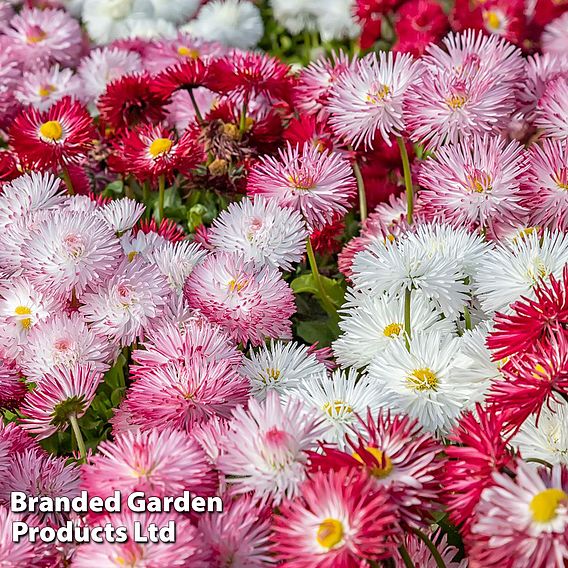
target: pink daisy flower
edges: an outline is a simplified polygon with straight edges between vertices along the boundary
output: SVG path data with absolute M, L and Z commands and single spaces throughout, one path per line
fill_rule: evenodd
M 427 545 L 415 535 L 410 533 L 405 534 L 403 543 L 407 551 L 415 566 L 422 568 L 437 568 L 438 564 Z M 459 549 L 452 545 L 448 544 L 448 540 L 447 535 L 438 530 L 427 535 L 437 548 L 446 568 L 468 568 L 468 558 L 459 561 L 454 559 L 459 555 Z M 394 556 L 396 568 L 404 568 L 407 567 L 400 555 Z
M 290 568 L 354 568 L 390 557 L 394 551 L 394 543 L 390 540 L 394 536 L 396 519 L 389 504 L 386 492 L 374 490 L 372 481 L 369 477 L 345 470 L 337 472 L 317 473 L 301 486 L 301 497 L 282 503 L 280 516 L 274 518 L 274 550 L 277 558 Z
M 198 527 L 203 536 L 207 549 L 212 552 L 209 568 L 223 568 L 229 566 L 252 568 L 263 568 L 276 562 L 271 552 L 271 512 L 268 507 L 258 508 L 249 494 L 233 500 L 227 494 L 224 498 L 224 509 L 222 514 L 205 514 L 199 520 Z
M 68 164 L 77 163 L 85 159 L 86 154 L 92 147 L 96 134 L 89 112 L 79 103 L 66 96 L 53 104 L 46 112 L 41 112 L 31 106 L 20 113 L 14 121 L 10 131 L 11 144 L 21 161 L 32 168 L 55 169 Z
M 128 399 L 128 408 L 144 428 L 169 426 L 173 428 L 191 431 L 194 426 L 216 416 L 229 419 L 234 408 L 241 404 L 246 404 L 249 394 L 249 383 L 235 368 L 222 361 L 217 362 L 200 357 L 189 361 L 187 365 L 173 363 L 152 369 L 139 376 L 130 389 Z
M 30 382 L 40 382 L 45 374 L 54 374 L 59 370 L 71 369 L 77 365 L 92 366 L 96 372 L 104 373 L 109 367 L 109 362 L 114 359 L 115 347 L 103 336 L 99 335 L 87 326 L 85 319 L 76 312 L 69 315 L 57 315 L 44 322 L 37 324 L 28 336 L 27 341 L 22 348 L 22 353 L 18 362 L 27 378 Z
M 563 140 L 568 138 L 568 77 L 562 76 L 548 84 L 545 91 L 536 108 L 535 125 L 542 130 L 544 136 Z
M 366 148 L 372 148 L 375 137 L 379 133 L 388 145 L 392 144 L 391 136 L 400 136 L 406 127 L 403 117 L 403 101 L 410 86 L 420 82 L 421 67 L 410 54 L 397 54 L 381 52 L 378 54 L 372 53 L 357 62 L 354 68 L 343 73 L 336 81 L 327 105 L 327 110 L 331 115 L 330 124 L 336 133 L 356 148 L 362 145 Z
M 318 417 L 318 412 L 307 407 L 299 400 L 289 399 L 284 407 L 279 396 L 275 391 L 270 391 L 263 403 L 251 398 L 246 411 L 241 405 L 234 412 L 229 431 L 221 443 L 224 450 L 218 461 L 218 467 L 228 477 L 227 482 L 231 484 L 235 493 L 254 493 L 255 499 L 263 504 L 270 501 L 277 505 L 285 498 L 293 498 L 300 493 L 300 486 L 306 477 L 307 451 L 316 449 L 316 441 L 323 433 L 325 429 Z
M 61 296 L 69 296 L 73 290 L 78 298 L 88 286 L 92 289 L 111 278 L 122 258 L 120 243 L 110 227 L 102 220 L 93 215 L 62 211 L 55 215 L 51 216 L 40 223 L 36 231 L 22 246 L 23 259 L 22 264 L 32 283 L 41 289 L 47 289 Z
M 0 407 L 4 408 L 13 409 L 19 406 L 23 399 L 27 391 L 26 387 L 21 379 L 20 375 L 10 363 L 0 357 Z
M 9 39 L 12 51 L 20 62 L 28 69 L 33 69 L 45 64 L 59 63 L 67 67 L 74 67 L 78 61 L 82 49 L 83 39 L 79 22 L 63 10 L 29 8 L 25 8 L 10 21 L 10 26 L 4 32 Z
M 530 210 L 530 224 L 541 227 L 545 227 L 562 231 L 568 231 L 568 140 L 558 141 L 543 139 L 542 145 L 534 144 L 530 147 L 528 176 L 523 187 L 526 208 Z
M 11 52 L 0 42 L 0 125 L 3 129 L 10 124 L 11 120 L 20 108 L 14 95 L 14 91 L 21 79 L 21 72 L 17 63 L 12 56 Z
M 459 226 L 487 229 L 492 233 L 494 225 L 505 223 L 511 225 L 520 224 L 524 211 L 522 206 L 521 183 L 528 166 L 527 159 L 522 146 L 516 141 L 507 142 L 505 139 L 473 136 L 471 139 L 437 149 L 436 157 L 430 157 L 422 163 L 419 180 L 424 189 L 419 194 L 425 214 Z
M 92 495 L 109 496 L 116 490 L 121 491 L 124 498 L 133 491 L 142 491 L 149 495 L 160 496 L 181 495 L 185 489 L 196 495 L 211 495 L 215 492 L 217 480 L 202 449 L 196 441 L 184 432 L 161 428 L 148 430 L 144 432 L 127 432 L 119 434 L 112 441 L 104 441 L 97 447 L 97 453 L 83 468 L 83 485 Z
M 162 314 L 170 291 L 167 281 L 155 265 L 147 264 L 144 260 L 137 258 L 130 262 L 124 262 L 113 277 L 95 291 L 87 293 L 83 296 L 80 311 L 96 333 L 106 336 L 124 346 L 129 345 L 138 339 L 143 339 L 145 329 L 151 327 Z
M 234 253 L 219 253 L 209 256 L 193 270 L 185 285 L 184 295 L 191 307 L 198 310 L 212 322 L 221 326 L 234 340 L 245 344 L 250 341 L 253 345 L 259 345 L 267 338 L 291 338 L 291 323 L 289 318 L 296 310 L 292 291 L 277 269 L 267 266 L 257 269 L 252 261 L 245 262 L 242 257 Z
M 78 568 L 99 568 L 103 567 L 114 568 L 120 568 L 125 566 L 140 567 L 165 567 L 184 566 L 194 568 L 209 568 L 209 553 L 203 544 L 202 536 L 192 524 L 190 518 L 174 513 L 148 513 L 138 514 L 127 511 L 102 519 L 100 526 L 104 526 L 110 521 L 114 527 L 124 526 L 130 538 L 124 543 L 110 542 L 99 543 L 93 542 L 81 545 L 77 548 L 73 558 L 73 567 Z M 157 542 L 139 543 L 135 542 L 133 538 L 136 523 L 140 523 L 138 530 L 145 535 L 149 525 L 154 524 L 161 528 L 165 526 L 172 520 L 176 527 L 176 540 L 172 543 Z
M 469 555 L 471 562 L 483 567 L 522 568 L 563 568 L 568 558 L 568 470 L 563 466 L 556 465 L 550 469 L 527 464 L 518 460 L 515 478 L 503 473 L 494 473 L 493 486 L 482 492 L 471 529 L 472 534 L 469 544 Z
M 545 53 L 549 53 L 561 55 L 568 53 L 568 14 L 565 13 L 549 23 L 545 28 L 541 36 L 542 51 Z
M 65 430 L 69 425 L 71 416 L 77 419 L 82 417 L 88 409 L 95 396 L 98 385 L 102 382 L 102 373 L 98 372 L 91 366 L 77 366 L 72 368 L 56 369 L 52 373 L 43 376 L 41 382 L 34 390 L 27 394 L 24 402 L 20 410 L 25 417 L 22 422 L 23 428 L 35 434 L 37 439 L 47 438 L 56 432 Z
M 351 206 L 351 201 L 356 191 L 356 183 L 350 163 L 338 153 L 322 151 L 307 142 L 302 148 L 294 147 L 288 143 L 285 150 L 279 150 L 279 157 L 263 156 L 250 173 L 247 184 L 247 192 L 251 195 L 260 195 L 270 198 L 275 198 L 281 206 L 298 210 L 302 213 L 310 229 L 319 229 L 336 219 L 336 215 L 344 215 Z

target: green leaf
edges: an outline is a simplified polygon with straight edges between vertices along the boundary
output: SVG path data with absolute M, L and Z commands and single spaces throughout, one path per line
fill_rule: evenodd
M 117 195 L 122 194 L 124 186 L 123 182 L 120 178 L 108 184 L 103 191 L 103 195 L 106 197 L 113 197 Z
M 343 282 L 339 280 L 335 280 L 324 276 L 320 276 L 325 292 L 331 301 L 336 307 L 340 307 L 344 301 L 345 288 Z M 296 293 L 310 293 L 321 299 L 321 294 L 314 277 L 312 273 L 306 273 L 294 279 L 291 283 L 292 290 Z
M 298 336 L 308 343 L 312 344 L 318 342 L 319 346 L 329 346 L 336 337 L 336 335 L 331 328 L 328 320 L 313 320 L 311 321 L 305 321 L 298 323 L 296 331 Z

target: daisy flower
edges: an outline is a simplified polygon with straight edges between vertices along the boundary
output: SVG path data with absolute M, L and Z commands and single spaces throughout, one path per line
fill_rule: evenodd
M 31 105 L 40 111 L 45 111 L 54 103 L 65 96 L 70 96 L 79 98 L 82 93 L 82 88 L 80 79 L 75 75 L 71 69 L 61 69 L 58 64 L 52 67 L 41 69 L 24 73 L 22 80 L 15 92 L 15 96 L 22 105 Z
M 300 494 L 300 487 L 306 476 L 307 451 L 316 449 L 316 440 L 326 431 L 315 411 L 306 407 L 303 402 L 291 398 L 284 407 L 277 392 L 269 392 L 263 402 L 250 398 L 247 411 L 242 406 L 235 409 L 228 434 L 221 442 L 224 450 L 218 461 L 218 467 L 226 476 L 236 494 L 252 492 L 256 501 L 260 501 L 261 505 L 271 501 L 276 507 L 286 498 L 292 499 Z
M 200 5 L 200 0 L 182 0 L 173 4 L 167 0 L 150 0 L 153 7 L 155 17 L 161 18 L 174 23 L 179 23 L 191 19 L 198 9 Z
M 564 55 L 568 52 L 568 44 L 567 40 L 568 32 L 568 15 L 564 14 L 547 24 L 541 36 L 542 51 L 545 53 Z
M 282 278 L 277 269 L 267 266 L 259 269 L 255 267 L 253 262 L 247 262 L 238 254 L 221 252 L 207 257 L 204 261 L 194 268 L 185 285 L 184 294 L 191 308 L 197 309 L 212 322 L 222 326 L 236 341 L 258 345 L 268 338 L 291 338 L 291 323 L 289 318 L 296 311 L 293 294 L 289 286 Z
M 370 295 L 363 292 L 358 292 L 347 296 L 345 304 L 341 309 L 342 320 L 338 323 L 342 333 L 333 344 L 333 350 L 339 364 L 343 367 L 363 368 L 371 362 L 375 355 L 384 351 L 391 342 L 404 340 L 404 302 L 397 296 L 392 297 L 388 294 L 378 295 Z M 417 297 L 412 301 L 411 318 L 411 329 L 416 332 L 434 329 L 450 333 L 453 327 L 450 319 L 442 319 L 440 313 L 421 297 Z
M 274 18 L 277 22 L 288 30 L 291 34 L 295 35 L 299 34 L 305 30 L 314 30 L 316 27 L 316 19 L 321 10 L 318 10 L 317 0 L 296 0 L 291 2 L 290 0 L 270 0 L 270 3 Z
M 0 407 L 4 408 L 13 409 L 19 407 L 24 398 L 27 390 L 19 374 L 15 369 L 12 364 L 0 357 Z
M 300 262 L 304 253 L 308 234 L 302 216 L 295 210 L 281 206 L 273 199 L 258 197 L 254 201 L 247 199 L 232 204 L 215 219 L 208 234 L 211 245 L 224 252 L 238 252 L 248 261 L 254 261 L 259 267 L 265 265 L 290 271 L 293 264 Z
M 113 359 L 115 347 L 109 343 L 106 337 L 99 335 L 92 329 L 88 327 L 84 318 L 76 312 L 70 315 L 58 314 L 45 321 L 38 323 L 29 333 L 26 343 L 22 348 L 22 353 L 19 363 L 28 380 L 39 383 L 45 374 L 54 374 L 58 371 L 70 370 L 77 365 L 86 366 L 92 366 L 96 372 L 105 372 L 109 367 L 109 362 Z
M 414 564 L 424 568 L 437 568 L 437 562 L 428 546 L 419 538 L 415 534 L 407 533 L 404 537 L 403 543 L 408 553 Z M 459 556 L 459 548 L 449 544 L 447 534 L 442 534 L 441 528 L 436 531 L 428 535 L 430 541 L 434 543 L 443 561 L 446 568 L 468 568 L 468 559 L 456 560 L 454 559 Z M 405 568 L 406 565 L 401 556 L 394 556 L 395 568 Z
M 353 3 L 349 0 L 332 0 L 326 4 L 326 10 L 318 10 L 317 24 L 320 36 L 324 42 L 329 42 L 336 40 L 354 39 L 360 34 L 361 28 L 355 21 L 352 15 Z
M 508 246 L 502 244 L 491 250 L 483 257 L 480 263 L 476 290 L 484 310 L 488 312 L 500 311 L 511 313 L 511 303 L 523 297 L 533 300 L 536 298 L 535 291 L 541 280 L 553 275 L 557 279 L 562 277 L 562 271 L 568 260 L 568 235 L 558 232 L 544 231 L 542 235 L 533 232 L 517 239 Z
M 403 342 L 392 342 L 385 351 L 376 355 L 368 369 L 369 379 L 374 382 L 378 391 L 378 404 L 391 409 L 396 413 L 404 413 L 418 420 L 425 429 L 432 432 L 447 432 L 456 423 L 457 419 L 468 406 L 478 387 L 468 381 L 464 381 L 456 368 L 459 361 L 459 338 L 443 336 L 440 332 L 431 331 L 413 334 L 409 351 Z
M 157 367 L 139 376 L 130 389 L 128 399 L 128 408 L 139 419 L 144 428 L 161 427 L 165 426 L 190 431 L 196 425 L 206 421 L 215 416 L 229 419 L 234 408 L 247 402 L 249 391 L 248 381 L 239 376 L 235 368 L 222 361 L 216 362 L 201 358 L 188 361 L 187 365 L 171 363 L 165 366 Z
M 11 143 L 14 150 L 25 164 L 35 168 L 51 169 L 79 162 L 85 158 L 87 152 L 92 148 L 96 133 L 90 115 L 80 103 L 67 96 L 55 102 L 46 112 L 40 112 L 36 108 L 30 107 L 22 111 L 16 118 L 10 130 Z
M 278 560 L 291 568 L 332 568 L 338 566 L 358 566 L 363 562 L 374 562 L 392 555 L 394 544 L 390 541 L 395 531 L 396 518 L 388 502 L 387 493 L 374 491 L 371 478 L 344 471 L 339 472 L 317 473 L 301 486 L 301 497 L 293 501 L 286 501 L 281 508 L 281 515 L 274 518 L 274 551 Z
M 550 469 L 537 467 L 518 461 L 515 480 L 506 474 L 494 473 L 494 485 L 483 492 L 477 508 L 474 522 L 471 529 L 472 535 L 469 551 L 470 561 L 483 566 L 513 566 L 537 568 L 561 568 L 568 557 L 568 548 L 566 542 L 568 531 L 568 471 L 563 467 L 557 465 Z
M 263 156 L 258 165 L 253 168 L 249 175 L 247 183 L 247 192 L 251 195 L 260 195 L 271 198 L 275 198 L 282 207 L 289 207 L 301 212 L 311 230 L 321 228 L 334 220 L 335 215 L 344 215 L 351 206 L 351 201 L 356 191 L 356 183 L 350 163 L 338 153 L 322 151 L 307 143 L 301 148 L 292 146 L 288 143 L 285 150 L 279 150 L 279 157 Z
M 511 440 L 511 445 L 519 450 L 521 455 L 525 459 L 534 458 L 542 460 L 552 464 L 568 464 L 568 416 L 567 403 L 561 398 L 558 402 L 552 401 L 545 405 L 538 416 L 529 416 L 526 421 L 522 423 L 517 434 Z
M 47 290 L 60 295 L 70 295 L 73 289 L 79 298 L 87 286 L 93 289 L 105 282 L 114 274 L 121 259 L 122 253 L 119 242 L 110 228 L 104 221 L 91 214 L 84 214 L 61 211 L 56 215 L 51 216 L 40 223 L 35 233 L 22 244 L 22 265 L 34 285 L 43 290 Z
M 135 491 L 141 491 L 154 496 L 181 495 L 185 489 L 196 495 L 209 495 L 214 493 L 216 486 L 216 478 L 209 465 L 205 454 L 197 442 L 185 433 L 167 428 L 148 430 L 144 432 L 128 432 L 115 436 L 113 442 L 106 440 L 99 444 L 96 455 L 83 467 L 83 485 L 91 495 L 110 496 L 116 489 L 125 496 Z
M 465 142 L 439 148 L 435 156 L 423 161 L 418 182 L 424 188 L 420 193 L 420 202 L 426 214 L 446 221 L 458 226 L 480 227 L 492 231 L 493 225 L 502 223 L 515 224 L 524 212 L 521 203 L 521 184 L 528 165 L 522 146 L 516 140 L 508 143 L 504 139 L 475 136 Z
M 568 206 L 568 140 L 560 141 L 544 139 L 542 145 L 534 144 L 529 149 L 529 168 L 527 177 L 523 187 L 523 194 L 525 201 L 525 206 L 530 212 L 530 224 L 563 231 L 568 231 L 568 217 L 566 213 Z
M 406 127 L 403 118 L 403 101 L 409 87 L 419 82 L 421 69 L 410 54 L 397 54 L 381 52 L 378 54 L 372 53 L 357 62 L 353 70 L 348 70 L 339 77 L 334 85 L 327 106 L 328 111 L 331 115 L 330 123 L 335 132 L 341 137 L 357 148 L 362 145 L 366 148 L 373 148 L 375 138 L 379 133 L 388 145 L 392 144 L 391 136 L 400 136 Z
M 90 366 L 76 366 L 69 368 L 55 369 L 49 374 L 43 376 L 39 385 L 32 391 L 28 393 L 20 410 L 24 417 L 22 421 L 23 428 L 36 435 L 36 439 L 44 439 L 59 431 L 66 430 L 72 418 L 78 419 L 82 417 L 88 409 L 94 398 L 98 386 L 102 381 L 103 375 Z
M 259 509 L 255 505 L 251 496 L 246 495 L 235 500 L 225 497 L 223 515 L 207 513 L 199 519 L 198 526 L 207 547 L 212 553 L 209 568 L 221 568 L 232 565 L 250 568 L 263 568 L 276 562 L 271 553 L 271 510 L 267 507 Z
M 82 58 L 77 72 L 80 79 L 84 95 L 91 102 L 96 103 L 100 95 L 105 92 L 108 84 L 114 80 L 118 79 L 124 75 L 135 73 L 142 71 L 142 59 L 138 53 L 115 47 L 103 47 L 91 51 L 88 56 Z
M 82 36 L 79 22 L 63 10 L 32 8 L 25 7 L 10 21 L 10 25 L 4 32 L 10 43 L 11 50 L 20 62 L 29 70 L 53 63 L 58 63 L 66 67 L 74 67 L 78 61 L 82 48 Z
M 542 130 L 543 135 L 555 139 L 565 140 L 568 136 L 568 128 L 567 124 L 568 110 L 568 78 L 562 76 L 557 79 L 549 83 L 542 97 L 537 105 L 535 121 L 534 122 L 537 127 Z
M 136 224 L 144 212 L 145 208 L 143 204 L 139 203 L 133 199 L 125 198 L 110 201 L 97 211 L 97 215 L 105 221 L 113 230 L 116 234 L 121 234 L 130 229 Z
M 123 264 L 109 281 L 103 284 L 94 292 L 88 292 L 82 298 L 83 305 L 79 309 L 95 332 L 119 342 L 121 346 L 129 345 L 138 339 L 142 339 L 145 329 L 149 328 L 162 313 L 170 290 L 164 277 L 154 265 L 150 265 L 141 259 L 135 259 L 131 262 Z

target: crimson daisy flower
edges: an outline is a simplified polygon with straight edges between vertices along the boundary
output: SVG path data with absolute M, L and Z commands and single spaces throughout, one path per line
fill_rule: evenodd
M 172 66 L 168 67 L 163 71 L 155 76 L 152 81 L 152 91 L 165 98 L 169 97 L 176 91 L 182 89 L 190 91 L 199 87 L 210 87 L 209 74 L 209 67 L 200 59 L 187 59 L 187 60 Z
M 133 229 L 134 236 L 139 232 L 147 234 L 151 233 L 155 233 L 167 240 L 173 243 L 184 240 L 186 236 L 181 227 L 175 223 L 172 219 L 164 218 L 158 225 L 154 219 L 149 220 L 147 219 L 141 219 Z
M 155 123 L 164 119 L 166 115 L 165 105 L 169 102 L 168 97 L 155 91 L 151 86 L 153 80 L 148 73 L 138 73 L 123 76 L 109 83 L 104 93 L 98 99 L 98 108 L 102 121 L 111 127 L 116 128 L 130 127 L 142 122 Z
M 21 161 L 28 167 L 43 169 L 58 168 L 63 165 L 79 162 L 93 146 L 93 141 L 96 137 L 96 132 L 89 114 L 85 107 L 69 97 L 65 97 L 57 102 L 45 112 L 40 112 L 33 107 L 29 107 L 21 112 L 14 121 L 10 131 L 10 137 L 11 145 Z

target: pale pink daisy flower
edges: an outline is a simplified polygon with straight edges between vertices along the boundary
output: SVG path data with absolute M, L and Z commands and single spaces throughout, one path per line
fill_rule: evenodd
M 403 543 L 407 551 L 415 566 L 422 568 L 438 568 L 438 564 L 431 551 L 425 543 L 415 535 L 411 533 L 405 534 Z M 446 568 L 468 568 L 468 559 L 455 560 L 459 553 L 459 549 L 448 543 L 447 535 L 438 530 L 427 535 L 437 548 Z M 404 568 L 407 566 L 400 555 L 395 555 L 395 568 Z
M 20 410 L 24 417 L 22 421 L 23 428 L 36 435 L 36 439 L 47 438 L 56 432 L 65 430 L 69 426 L 72 416 L 76 419 L 81 418 L 88 409 L 95 396 L 97 388 L 103 377 L 102 373 L 98 372 L 91 366 L 77 366 L 70 368 L 55 369 L 50 373 L 43 376 L 40 383 L 34 390 L 27 394 L 24 402 Z
M 95 332 L 108 337 L 124 346 L 143 338 L 145 329 L 151 327 L 154 321 L 159 318 L 164 309 L 170 291 L 165 279 L 156 266 L 148 264 L 143 260 L 137 258 L 130 262 L 124 263 L 110 280 L 101 286 L 96 291 L 86 293 L 82 298 L 83 305 L 79 309 Z
M 13 16 L 14 16 L 14 10 L 10 3 L 4 2 L 0 5 L 0 33 L 4 33 L 4 32 Z
M 78 70 L 78 75 L 81 79 L 84 96 L 92 103 L 96 103 L 100 95 L 105 91 L 108 84 L 124 75 L 135 73 L 142 71 L 142 60 L 139 54 L 134 51 L 112 47 L 103 47 L 92 50 L 89 55 L 81 60 Z
M 67 67 L 75 66 L 80 56 L 83 40 L 79 22 L 63 10 L 29 8 L 25 8 L 12 19 L 9 27 L 5 32 L 11 43 L 13 52 L 19 61 L 28 69 L 33 69 L 42 64 L 59 63 Z
M 249 385 L 247 380 L 239 375 L 237 369 L 222 361 L 216 362 L 198 357 L 185 364 L 173 363 L 152 369 L 139 376 L 130 388 L 128 399 L 128 408 L 144 428 L 168 426 L 189 431 L 196 425 L 206 421 L 215 416 L 228 419 L 236 406 L 246 404 L 249 396 Z
M 15 491 L 22 491 L 30 497 L 44 497 L 54 498 L 60 496 L 72 498 L 80 495 L 80 469 L 74 465 L 67 465 L 67 458 L 51 456 L 44 452 L 38 452 L 34 447 L 15 455 L 12 459 L 10 467 L 0 479 L 0 501 L 10 503 L 10 492 Z M 64 521 L 67 513 L 55 512 L 37 512 L 43 521 L 58 524 Z
M 125 526 L 129 538 L 124 542 L 92 542 L 78 546 L 74 555 L 72 564 L 74 568 L 122 568 L 126 566 L 139 568 L 166 567 L 210 568 L 208 551 L 204 545 L 202 536 L 192 524 L 189 518 L 176 513 L 144 513 L 138 514 L 126 510 L 118 514 L 103 517 L 99 525 L 103 527 L 110 521 L 114 527 Z M 138 543 L 134 541 L 135 530 L 141 531 L 140 534 L 146 534 L 150 523 L 160 527 L 167 526 L 170 521 L 174 523 L 176 537 L 175 542 L 158 542 Z
M 529 160 L 530 167 L 527 178 L 523 186 L 523 194 L 526 201 L 526 206 L 530 213 L 530 225 L 568 231 L 568 140 L 559 141 L 544 139 L 542 145 L 534 144 L 530 147 Z
M 0 127 L 4 128 L 8 127 L 20 108 L 14 96 L 14 91 L 21 79 L 21 72 L 18 63 L 12 55 L 7 42 L 1 42 L 5 36 L 0 35 Z
M 218 253 L 209 256 L 193 270 L 185 285 L 184 295 L 191 307 L 198 310 L 212 322 L 221 326 L 235 340 L 244 344 L 250 342 L 254 345 L 259 345 L 267 338 L 291 338 L 291 316 L 295 311 L 294 297 L 289 285 L 285 282 L 277 269 L 266 266 L 258 270 L 251 261 L 247 262 L 239 255 L 232 253 Z
M 372 148 L 376 136 L 380 134 L 388 145 L 392 144 L 391 136 L 400 136 L 406 127 L 403 117 L 403 102 L 409 87 L 420 83 L 421 65 L 409 54 L 379 52 L 379 54 L 372 53 L 357 62 L 356 66 L 341 75 L 336 81 L 327 105 L 327 110 L 331 115 L 330 124 L 336 133 L 356 148 L 362 145 L 366 148 Z
M 336 216 L 345 214 L 351 206 L 351 201 L 356 191 L 356 183 L 352 168 L 348 160 L 338 153 L 322 151 L 307 142 L 302 148 L 294 147 L 289 142 L 285 150 L 279 150 L 279 157 L 263 156 L 260 161 L 250 172 L 247 184 L 247 192 L 251 195 L 259 195 L 276 199 L 282 207 L 290 207 L 301 212 L 311 230 L 318 229 L 333 221 Z
M 172 94 L 171 99 L 172 102 L 165 107 L 168 113 L 167 120 L 168 124 L 176 128 L 178 132 L 182 132 L 195 122 L 197 115 L 190 94 L 187 90 L 177 90 Z M 204 87 L 198 87 L 191 90 L 197 106 L 202 116 L 207 115 L 215 106 L 219 101 L 219 95 L 216 93 Z
M 57 369 L 72 368 L 76 365 L 92 365 L 97 372 L 105 372 L 109 367 L 109 363 L 114 357 L 115 346 L 109 343 L 107 338 L 99 335 L 87 326 L 85 319 L 77 313 L 69 315 L 56 315 L 36 325 L 29 334 L 26 343 L 23 347 L 19 363 L 23 372 L 29 381 L 40 382 L 45 374 L 53 374 Z
M 562 76 L 553 81 L 549 82 L 543 95 L 537 105 L 534 122 L 537 127 L 542 130 L 544 136 L 563 140 L 568 138 L 568 76 Z
M 228 566 L 244 568 L 264 568 L 277 562 L 271 552 L 271 510 L 267 507 L 257 508 L 252 497 L 248 494 L 232 501 L 230 495 L 224 495 L 224 514 L 208 513 L 199 518 L 198 527 L 202 534 L 206 545 L 212 554 L 209 568 L 224 568 Z
M 568 14 L 565 13 L 546 25 L 541 37 L 542 52 L 549 53 L 561 55 L 566 55 L 568 52 Z
M 211 495 L 215 492 L 217 480 L 204 452 L 196 441 L 184 432 L 161 428 L 148 430 L 144 432 L 128 432 L 117 435 L 113 441 L 104 441 L 97 447 L 97 453 L 83 468 L 83 486 L 91 495 L 110 496 L 116 490 L 120 491 L 124 497 L 135 491 L 143 491 L 147 495 L 162 496 L 181 495 L 185 489 L 196 495 Z
M 31 105 L 41 111 L 45 111 L 55 102 L 66 96 L 80 97 L 82 88 L 80 79 L 74 74 L 72 70 L 67 68 L 61 69 L 58 64 L 50 68 L 45 68 L 37 70 L 25 72 L 15 92 L 15 96 L 22 105 Z
M 128 407 L 128 399 L 123 399 L 117 408 L 114 409 L 114 414 L 109 420 L 109 422 L 112 426 L 112 430 L 113 436 L 115 436 L 129 432 L 135 433 L 141 430 L 140 425 L 136 422 L 136 418 Z
M 149 260 L 153 251 L 157 249 L 167 242 L 167 240 L 156 232 L 152 231 L 147 233 L 143 231 L 137 231 L 134 235 L 133 232 L 127 232 L 120 237 L 120 242 L 124 255 L 131 261 L 138 255 L 139 255 L 146 260 Z
M 277 392 L 270 391 L 263 402 L 251 399 L 246 410 L 239 406 L 234 412 L 228 435 L 221 441 L 224 451 L 218 461 L 218 467 L 227 476 L 227 482 L 231 484 L 235 493 L 253 493 L 255 498 L 263 504 L 269 502 L 277 506 L 286 498 L 292 499 L 300 494 L 300 486 L 306 477 L 307 451 L 316 449 L 318 440 L 325 430 L 315 411 L 305 406 L 303 402 L 291 398 L 284 407 Z
M 471 562 L 478 566 L 517 568 L 563 568 L 568 558 L 568 470 L 563 466 L 555 465 L 550 469 L 536 466 L 517 460 L 516 479 L 505 473 L 493 473 L 493 486 L 485 489 L 476 508 L 468 550 Z
M 423 162 L 418 180 L 423 188 L 420 193 L 424 214 L 458 226 L 493 230 L 493 226 L 503 223 L 513 225 L 520 222 L 523 214 L 521 184 L 528 167 L 527 158 L 520 143 L 514 141 L 508 142 L 504 138 L 475 136 L 468 140 L 442 147 L 437 150 L 435 157 L 430 157 Z
M 125 198 L 110 201 L 98 209 L 97 216 L 104 220 L 112 229 L 116 234 L 121 234 L 131 229 L 138 222 L 145 210 L 145 206 L 133 199 Z
M 216 467 L 219 458 L 222 454 L 224 450 L 220 442 L 228 433 L 230 428 L 229 421 L 215 416 L 210 418 L 207 422 L 197 425 L 191 430 L 191 434 L 199 443 L 205 452 L 210 462 Z M 224 476 L 219 472 L 220 477 L 221 489 L 224 489 Z
M 122 257 L 119 241 L 105 222 L 90 214 L 80 214 L 63 211 L 42 222 L 33 236 L 25 241 L 22 247 L 23 258 L 22 264 L 32 283 L 43 289 L 49 289 L 62 296 L 70 295 L 73 290 L 79 299 L 86 287 L 94 288 L 108 280 L 114 273 Z

